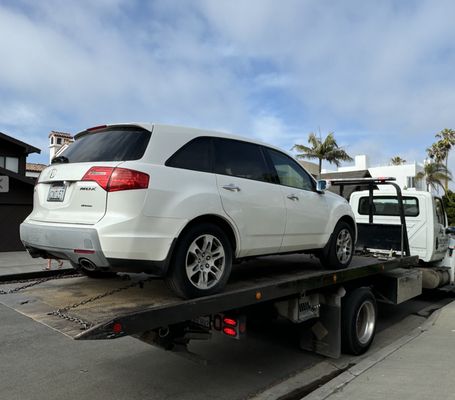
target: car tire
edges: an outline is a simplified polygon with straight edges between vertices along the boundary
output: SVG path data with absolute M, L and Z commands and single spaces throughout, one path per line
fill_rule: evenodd
M 365 353 L 368 349 L 373 341 L 375 335 L 377 318 L 377 306 L 375 297 L 369 288 L 365 287 L 361 287 L 350 292 L 342 299 L 341 332 L 341 337 L 342 351 L 349 354 L 358 355 Z
M 174 252 L 166 281 L 168 285 L 178 296 L 186 299 L 205 296 L 215 294 L 221 292 L 224 288 L 230 275 L 232 267 L 232 246 L 227 235 L 219 226 L 209 223 L 202 223 L 204 224 L 194 225 L 184 232 L 179 239 Z
M 320 251 L 317 255 L 322 265 L 327 269 L 340 270 L 348 267 L 352 259 L 354 251 L 354 235 L 353 228 L 347 222 L 339 221 L 334 230 L 330 240 L 324 249 Z
M 77 272 L 82 274 L 88 277 L 96 279 L 106 279 L 114 277 L 117 275 L 115 272 L 109 271 L 104 271 L 100 269 L 88 269 L 84 267 L 79 264 L 69 261 L 72 266 Z

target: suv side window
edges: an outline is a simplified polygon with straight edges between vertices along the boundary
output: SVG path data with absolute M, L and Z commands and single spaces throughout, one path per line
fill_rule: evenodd
M 269 154 L 280 184 L 286 186 L 294 187 L 299 189 L 311 191 L 315 191 L 315 184 L 312 178 L 296 161 L 284 154 L 272 149 L 268 148 L 266 150 Z
M 231 139 L 218 138 L 214 138 L 215 161 L 214 172 L 218 174 L 235 176 L 237 177 L 267 182 L 271 182 L 271 175 L 264 157 L 261 147 L 255 144 Z
M 165 165 L 171 167 L 186 169 L 205 172 L 211 172 L 211 138 L 207 137 L 199 137 L 192 140 L 183 146 L 166 161 Z

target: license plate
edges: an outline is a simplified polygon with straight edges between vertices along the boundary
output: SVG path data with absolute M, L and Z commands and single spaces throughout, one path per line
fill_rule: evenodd
M 49 189 L 49 191 L 47 201 L 54 202 L 63 202 L 65 196 L 66 188 L 65 186 L 54 186 Z

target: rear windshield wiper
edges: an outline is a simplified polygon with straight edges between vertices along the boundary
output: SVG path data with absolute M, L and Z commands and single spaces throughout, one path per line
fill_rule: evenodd
M 58 156 L 53 158 L 51 162 L 51 164 L 58 163 L 69 163 L 69 159 L 66 157 L 62 155 L 63 156 Z

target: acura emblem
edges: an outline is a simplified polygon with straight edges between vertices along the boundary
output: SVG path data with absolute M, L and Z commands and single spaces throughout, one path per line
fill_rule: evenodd
M 52 169 L 50 173 L 50 177 L 49 175 L 50 178 L 54 178 L 56 174 L 57 170 L 56 169 Z

